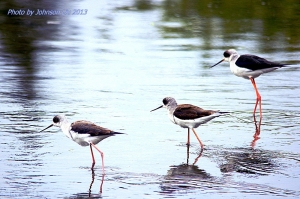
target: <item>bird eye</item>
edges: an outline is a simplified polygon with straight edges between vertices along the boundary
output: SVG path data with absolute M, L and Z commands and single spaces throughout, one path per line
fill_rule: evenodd
M 231 54 L 227 51 L 225 51 L 223 55 L 225 58 L 229 58 Z
M 54 124 L 55 123 L 58 123 L 60 120 L 58 116 L 55 116 L 53 119 Z
M 163 104 L 166 105 L 168 104 L 168 99 L 166 98 L 163 99 Z

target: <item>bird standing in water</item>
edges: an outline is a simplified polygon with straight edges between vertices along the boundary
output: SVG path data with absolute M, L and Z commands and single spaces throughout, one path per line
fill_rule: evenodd
M 66 117 L 63 115 L 56 115 L 53 119 L 53 124 L 52 124 L 46 128 L 41 131 L 40 132 L 44 131 L 49 128 L 53 126 L 55 126 L 60 127 L 62 131 L 67 137 L 71 139 L 75 142 L 82 146 L 90 146 L 90 149 L 92 157 L 92 168 L 93 170 L 95 164 L 95 160 L 92 148 L 93 147 L 101 154 L 103 174 L 104 174 L 104 153 L 95 145 L 97 144 L 104 139 L 108 137 L 113 136 L 117 134 L 122 134 L 124 133 L 115 132 L 105 128 L 99 126 L 91 122 L 82 120 L 71 123 L 68 122 Z
M 213 67 L 224 61 L 225 61 L 229 62 L 230 66 L 231 72 L 237 76 L 242 77 L 246 79 L 250 79 L 251 82 L 255 90 L 257 99 L 256 98 L 256 103 L 254 109 L 253 114 L 255 117 L 256 110 L 259 103 L 260 113 L 260 120 L 262 117 L 262 111 L 261 96 L 258 90 L 254 79 L 265 73 L 267 73 L 275 70 L 282 67 L 285 67 L 286 65 L 269 61 L 263 58 L 259 57 L 255 55 L 251 55 L 247 54 L 243 55 L 239 55 L 235 49 L 228 49 L 230 50 L 226 50 L 223 54 L 224 58 L 216 64 L 210 67 Z
M 199 142 L 202 150 L 203 148 L 204 150 L 204 146 L 197 134 L 194 128 L 196 128 L 202 124 L 204 124 L 213 119 L 224 114 L 228 112 L 224 112 L 209 110 L 205 110 L 199 107 L 189 104 L 183 104 L 177 105 L 177 103 L 175 99 L 171 97 L 167 97 L 163 99 L 163 105 L 162 105 L 157 108 L 150 111 L 151 112 L 161 108 L 164 107 L 168 110 L 168 114 L 169 118 L 173 123 L 178 125 L 182 127 L 183 128 L 188 128 L 188 136 L 187 145 L 190 145 L 190 129 L 191 129 Z

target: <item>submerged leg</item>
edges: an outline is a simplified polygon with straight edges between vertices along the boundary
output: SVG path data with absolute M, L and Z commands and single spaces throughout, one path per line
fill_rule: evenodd
M 90 184 L 89 191 L 89 199 L 91 196 L 91 192 L 92 186 L 94 182 L 95 172 L 94 174 L 94 170 L 92 167 L 91 171 L 92 169 L 92 180 Z
M 101 193 L 102 193 L 102 189 L 104 181 L 104 174 L 103 174 L 101 179 L 100 192 Z
M 197 134 L 193 128 L 192 129 L 192 130 L 194 133 L 196 137 L 200 144 L 202 150 L 204 147 L 204 146 Z
M 260 135 L 260 131 L 262 122 L 262 118 L 261 117 L 258 123 L 257 123 L 255 115 L 253 116 L 254 118 L 254 122 L 256 131 L 255 129 L 255 132 L 254 137 L 258 137 Z
M 90 142 L 90 146 L 93 146 L 101 155 L 102 161 L 102 165 L 103 173 L 104 175 L 104 154 L 97 146 Z
M 92 171 L 93 169 L 95 164 L 95 160 L 93 152 L 91 143 L 88 145 L 90 145 L 90 149 L 92 157 Z
M 187 166 L 189 163 L 189 151 L 190 145 L 187 145 Z
M 257 88 L 254 78 L 250 77 L 250 79 L 252 83 L 256 93 L 257 99 L 256 98 L 256 103 L 254 109 L 253 115 L 255 115 L 257 106 L 259 103 L 260 113 L 260 120 L 262 117 L 262 107 L 261 100 L 261 96 Z
M 261 127 L 261 123 L 262 121 L 260 117 L 260 119 L 258 123 L 257 123 L 255 115 L 254 116 L 255 132 L 255 134 L 253 136 L 254 138 L 252 142 L 251 141 L 251 146 L 253 150 L 256 144 L 256 141 L 261 138 L 258 136 L 260 135 Z

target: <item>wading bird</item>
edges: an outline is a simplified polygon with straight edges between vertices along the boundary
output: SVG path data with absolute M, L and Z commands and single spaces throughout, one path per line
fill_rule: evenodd
M 204 146 L 197 134 L 194 128 L 196 128 L 202 124 L 204 124 L 213 119 L 224 114 L 228 113 L 229 112 L 224 112 L 209 110 L 205 110 L 199 107 L 189 104 L 183 104 L 177 105 L 177 103 L 175 99 L 171 97 L 167 97 L 163 99 L 163 105 L 162 105 L 157 108 L 150 111 L 151 112 L 161 108 L 164 107 L 167 109 L 169 118 L 173 123 L 178 125 L 182 127 L 183 128 L 188 128 L 188 136 L 187 145 L 190 145 L 190 129 L 191 129 L 199 142 L 202 150 Z
M 224 58 L 216 64 L 212 66 L 211 67 L 211 68 L 215 66 L 224 61 L 225 61 L 229 62 L 231 71 L 234 75 L 245 78 L 246 79 L 250 79 L 255 90 L 257 98 L 253 113 L 254 117 L 256 112 L 256 110 L 259 103 L 260 113 L 260 120 L 262 117 L 262 113 L 261 96 L 258 90 L 254 79 L 264 73 L 267 73 L 275 70 L 282 67 L 287 66 L 284 64 L 282 64 L 269 61 L 263 58 L 259 57 L 255 55 L 246 54 L 244 55 L 239 55 L 235 49 L 228 49 L 230 50 L 226 50 L 223 54 Z
M 64 115 L 56 115 L 53 119 L 53 124 L 52 124 L 46 128 L 41 131 L 40 132 L 44 131 L 49 128 L 53 126 L 55 126 L 60 127 L 63 133 L 69 138 L 75 142 L 82 146 L 90 146 L 90 149 L 92 157 L 92 168 L 93 170 L 95 164 L 95 160 L 92 148 L 93 147 L 101 154 L 103 174 L 104 174 L 104 153 L 95 145 L 97 144 L 104 139 L 108 137 L 113 136 L 117 134 L 122 134 L 124 133 L 115 132 L 105 128 L 99 126 L 91 122 L 82 120 L 71 123 L 68 122 L 67 119 Z

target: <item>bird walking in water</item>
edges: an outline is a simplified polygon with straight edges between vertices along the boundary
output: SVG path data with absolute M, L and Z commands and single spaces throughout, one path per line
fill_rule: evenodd
M 196 128 L 202 124 L 204 124 L 213 119 L 224 114 L 228 113 L 229 112 L 224 112 L 209 110 L 205 110 L 199 107 L 189 104 L 183 104 L 177 105 L 177 103 L 175 99 L 171 97 L 167 97 L 163 99 L 163 105 L 162 105 L 157 108 L 150 111 L 151 112 L 161 108 L 164 107 L 167 109 L 169 118 L 173 123 L 178 125 L 182 127 L 183 128 L 188 128 L 188 134 L 187 145 L 190 145 L 190 129 L 192 130 L 198 141 L 200 143 L 201 149 L 204 149 L 204 146 L 197 134 L 194 128 Z
M 254 79 L 265 73 L 267 73 L 275 70 L 282 67 L 284 67 L 287 65 L 269 61 L 263 58 L 253 55 L 246 54 L 244 55 L 239 55 L 235 49 L 228 49 L 230 50 L 226 50 L 223 54 L 224 58 L 216 64 L 212 66 L 211 67 L 211 68 L 215 66 L 224 61 L 225 61 L 229 62 L 231 71 L 234 75 L 245 78 L 246 79 L 250 79 L 256 93 L 256 103 L 254 109 L 253 114 L 255 117 L 256 110 L 259 103 L 260 113 L 260 120 L 262 117 L 262 109 L 261 96 L 258 90 Z
M 113 131 L 99 126 L 91 122 L 82 120 L 71 123 L 68 122 L 67 118 L 63 115 L 56 115 L 53 119 L 53 124 L 42 130 L 40 132 L 44 131 L 49 128 L 53 126 L 55 126 L 60 127 L 62 131 L 67 137 L 71 139 L 75 142 L 82 146 L 90 146 L 90 149 L 92 157 L 92 168 L 93 170 L 95 164 L 95 160 L 93 151 L 92 147 L 94 147 L 100 154 L 102 159 L 102 163 L 103 175 L 104 173 L 104 153 L 95 145 L 97 144 L 104 139 L 108 137 L 113 136 L 117 134 L 124 134 L 122 133 Z

